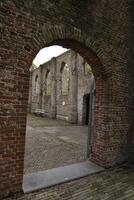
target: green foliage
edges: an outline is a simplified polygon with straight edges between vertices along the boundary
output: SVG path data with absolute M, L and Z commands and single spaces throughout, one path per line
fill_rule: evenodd
M 85 65 L 85 75 L 91 75 L 92 74 L 92 70 L 90 65 L 86 62 Z
M 31 70 L 33 70 L 37 68 L 37 66 L 33 63 L 32 62 Z

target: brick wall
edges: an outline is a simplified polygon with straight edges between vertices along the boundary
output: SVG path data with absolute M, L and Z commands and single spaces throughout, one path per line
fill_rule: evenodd
M 61 1 L 43 0 L 39 2 L 31 0 L 27 1 L 9 0 L 0 0 L 0 36 L 1 40 L 0 51 L 0 192 L 0 198 L 13 194 L 22 190 L 23 167 L 25 138 L 26 118 L 28 99 L 29 77 L 29 69 L 35 56 L 40 49 L 51 44 L 57 44 L 71 48 L 80 54 L 92 66 L 95 77 L 96 85 L 96 91 L 94 121 L 95 125 L 92 143 L 92 150 L 91 159 L 103 166 L 110 166 L 128 159 L 132 158 L 134 140 L 133 133 L 134 128 L 133 119 L 133 105 L 134 93 L 133 80 L 134 76 L 133 57 L 133 10 L 134 8 L 133 1 L 128 0 L 88 1 Z
M 40 83 L 41 81 L 41 77 L 40 68 L 35 69 L 37 70 L 31 71 L 31 88 L 30 86 L 29 91 L 31 95 L 31 97 L 29 94 L 29 104 L 32 112 L 37 109 L 40 108 L 40 91 L 41 87 Z M 30 99 L 31 101 L 33 103 L 30 103 Z
M 58 118 L 72 122 L 71 118 L 70 117 L 71 113 L 78 115 L 78 119 L 77 119 L 76 123 L 83 124 L 85 124 L 83 120 L 83 116 L 86 115 L 86 109 L 83 109 L 83 96 L 88 93 L 89 93 L 89 85 L 90 77 L 89 75 L 85 75 L 84 66 L 85 66 L 85 62 L 81 56 L 73 51 L 70 50 L 66 52 L 55 58 L 54 58 L 46 63 L 43 64 L 37 68 L 32 71 L 31 72 L 31 79 L 29 91 L 29 107 L 31 108 L 31 112 L 35 113 L 37 109 L 41 108 L 44 113 L 45 117 L 46 115 L 53 118 L 52 112 L 53 112 L 52 106 L 52 102 L 55 97 L 55 102 L 56 112 L 55 117 Z M 62 74 L 61 70 L 62 66 L 63 63 L 68 65 L 69 69 L 69 90 L 67 94 L 62 93 L 62 80 Z M 78 80 L 77 91 L 75 91 L 75 93 L 71 94 L 71 89 L 75 83 L 73 81 L 71 82 L 72 73 L 72 68 L 74 68 L 73 66 L 77 67 L 76 68 Z M 48 95 L 46 92 L 47 86 L 47 78 L 46 76 L 48 71 L 50 72 L 51 80 L 51 85 L 55 83 L 55 87 L 51 87 L 51 94 Z M 74 97 L 72 96 L 76 95 L 77 101 L 74 105 L 71 101 L 71 96 Z M 75 106 L 76 106 L 76 110 L 73 110 L 73 106 Z M 38 77 L 37 82 L 36 79 L 37 75 Z

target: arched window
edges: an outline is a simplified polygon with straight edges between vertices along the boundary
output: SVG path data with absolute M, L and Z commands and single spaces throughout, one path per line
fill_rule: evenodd
M 39 78 L 37 74 L 35 77 L 35 93 L 38 94 L 39 92 Z
M 61 69 L 61 82 L 62 88 L 61 86 L 62 93 L 63 95 L 67 95 L 69 91 L 69 86 L 70 76 L 69 78 L 70 72 L 69 68 L 68 64 L 67 64 L 64 62 L 62 62 Z
M 51 95 L 51 88 L 52 84 L 51 79 L 51 74 L 49 69 L 46 74 L 46 93 L 47 95 Z

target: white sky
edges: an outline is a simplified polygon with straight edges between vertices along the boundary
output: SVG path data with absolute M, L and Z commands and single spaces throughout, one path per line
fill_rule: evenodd
M 69 49 L 62 48 L 61 46 L 55 46 L 57 45 L 49 47 L 48 47 L 41 49 L 33 61 L 33 62 L 36 66 L 40 66 L 39 65 L 44 63 L 48 61 L 53 57 L 55 57 L 63 53 Z

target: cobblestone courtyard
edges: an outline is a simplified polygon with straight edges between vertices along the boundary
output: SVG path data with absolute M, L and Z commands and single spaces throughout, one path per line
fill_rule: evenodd
M 40 171 L 70 164 L 83 161 L 86 160 L 87 143 L 87 139 L 88 127 L 86 126 L 78 126 L 70 124 L 64 121 L 58 120 L 54 120 L 47 118 L 38 117 L 33 115 L 28 115 L 27 122 L 26 144 L 25 157 L 25 167 L 24 172 L 25 174 L 37 171 Z

